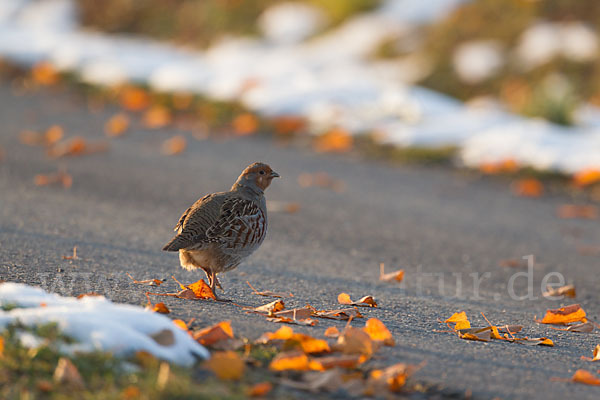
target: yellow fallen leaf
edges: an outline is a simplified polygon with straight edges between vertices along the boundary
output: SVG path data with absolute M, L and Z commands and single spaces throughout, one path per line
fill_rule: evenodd
M 593 356 L 592 358 L 584 356 L 581 357 L 583 360 L 595 362 L 596 361 L 600 361 L 600 345 L 598 345 L 594 348 L 593 352 Z
M 170 311 L 166 305 L 162 302 L 158 302 L 160 303 L 155 304 L 152 311 L 164 314 L 166 314 L 170 313 Z
M 245 368 L 245 363 L 237 353 L 233 351 L 225 351 L 223 352 L 215 352 L 212 354 L 210 359 L 205 362 L 205 366 L 213 372 L 219 379 L 226 380 L 239 380 L 243 375 Z
M 463 321 L 468 321 L 468 319 L 466 313 L 467 312 L 461 311 L 463 312 L 459 312 L 455 313 L 450 317 L 446 320 L 443 322 L 450 323 L 455 323 Z
M 351 298 L 350 298 L 349 294 L 343 292 L 338 295 L 338 303 L 343 304 L 352 304 Z
M 172 321 L 177 327 L 185 331 L 189 331 L 188 326 L 183 320 L 179 319 L 176 319 Z
M 352 301 L 347 293 L 340 293 L 338 296 L 338 303 L 348 305 L 362 306 L 373 307 L 377 307 L 377 303 L 373 296 L 367 295 L 356 301 Z

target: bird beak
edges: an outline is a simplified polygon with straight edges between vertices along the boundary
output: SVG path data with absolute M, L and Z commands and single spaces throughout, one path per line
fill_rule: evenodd
M 281 176 L 277 173 L 273 171 L 272 171 L 270 175 L 271 178 L 279 177 Z

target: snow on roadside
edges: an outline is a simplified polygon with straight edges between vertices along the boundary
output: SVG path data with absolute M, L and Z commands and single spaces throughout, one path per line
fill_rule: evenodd
M 130 355 L 137 351 L 146 351 L 161 359 L 184 365 L 192 365 L 197 359 L 210 358 L 207 350 L 176 325 L 166 316 L 132 305 L 114 303 L 101 296 L 86 296 L 80 299 L 48 293 L 41 288 L 9 282 L 0 284 L 0 306 L 17 306 L 9 311 L 0 310 L 0 330 L 10 324 L 18 322 L 28 327 L 33 327 L 55 322 L 63 333 L 77 341 L 72 344 L 64 344 L 60 349 L 66 353 L 100 351 L 109 352 L 121 356 Z M 40 344 L 40 339 L 25 331 L 21 336 L 22 345 L 35 347 Z M 162 339 L 154 340 L 159 333 Z
M 87 82 L 103 85 L 113 85 L 129 81 L 147 83 L 156 90 L 193 92 L 225 100 L 238 99 L 250 108 L 266 115 L 294 114 L 306 117 L 315 133 L 338 125 L 353 133 L 376 131 L 381 140 L 401 146 L 458 146 L 463 163 L 470 166 L 511 159 L 534 167 L 572 173 L 585 169 L 600 169 L 599 126 L 594 124 L 565 128 L 516 116 L 497 108 L 471 107 L 441 94 L 410 85 L 411 77 L 402 75 L 401 63 L 368 61 L 368 56 L 382 40 L 409 31 L 411 27 L 439 18 L 465 0 L 435 0 L 434 4 L 420 0 L 386 0 L 378 10 L 357 16 L 327 34 L 308 39 L 321 27 L 323 15 L 303 4 L 301 10 L 285 2 L 266 12 L 261 19 L 265 38 L 226 38 L 205 51 L 192 51 L 146 39 L 83 31 L 77 27 L 74 5 L 71 0 L 6 0 L 0 3 L 0 56 L 28 65 L 44 60 L 52 61 L 59 69 L 75 71 Z M 587 32 L 575 26 L 569 28 L 577 38 Z M 487 73 L 494 65 L 479 65 L 478 73 Z M 473 57 L 472 47 L 468 57 Z

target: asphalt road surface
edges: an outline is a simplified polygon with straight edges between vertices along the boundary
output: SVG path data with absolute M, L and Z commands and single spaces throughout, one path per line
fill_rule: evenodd
M 48 158 L 42 148 L 22 145 L 17 137 L 23 129 L 42 130 L 55 123 L 63 127 L 67 136 L 80 135 L 91 141 L 104 140 L 103 125 L 117 110 L 110 107 L 92 113 L 78 94 L 55 90 L 16 95 L 6 83 L 0 89 L 0 144 L 5 154 L 0 166 L 0 279 L 37 285 L 70 296 L 95 290 L 118 302 L 145 304 L 144 287 L 132 283 L 126 272 L 138 279 L 169 278 L 157 291 L 176 291 L 171 275 L 188 284 L 204 275 L 180 269 L 177 254 L 161 251 L 181 213 L 203 194 L 228 189 L 245 166 L 254 161 L 268 162 L 281 176 L 265 193 L 270 204 L 268 236 L 260 249 L 239 268 L 220 277 L 226 291 L 223 295 L 241 305 L 258 306 L 270 300 L 252 294 L 245 281 L 262 290 L 293 292 L 295 297 L 285 300 L 288 308 L 310 304 L 320 309 L 333 309 L 339 292 L 347 292 L 354 298 L 373 294 L 381 307 L 363 310 L 366 317 L 379 317 L 394 334 L 398 345 L 380 352 L 374 363 L 385 366 L 394 362 L 427 363 L 413 379 L 442 387 L 446 395 L 472 392 L 474 398 L 530 399 L 599 398 L 599 387 L 551 381 L 551 377 L 569 378 L 579 367 L 595 372 L 599 366 L 579 359 L 590 354 L 599 340 L 596 332 L 585 334 L 555 331 L 533 321 L 548 309 L 579 302 L 594 321 L 600 310 L 598 302 L 598 255 L 580 254 L 577 247 L 598 245 L 600 230 L 597 220 L 560 220 L 556 215 L 557 206 L 578 200 L 554 193 L 537 200 L 512 196 L 505 180 L 483 179 L 455 171 L 420 167 L 398 167 L 341 156 L 317 154 L 303 148 L 282 146 L 267 138 L 197 140 L 189 136 L 187 151 L 175 157 L 160 154 L 161 142 L 176 133 L 173 129 L 147 130 L 137 123 L 125 137 L 111 140 L 108 152 L 54 160 Z M 279 327 L 256 315 L 243 313 L 235 304 L 169 299 L 165 300 L 175 318 L 195 318 L 200 326 L 230 319 L 236 333 L 252 338 Z M 522 324 L 528 337 L 550 336 L 556 347 L 527 346 L 496 341 L 487 343 L 460 340 L 437 321 L 464 309 L 475 326 L 486 326 L 480 311 L 496 324 Z M 541 297 L 541 280 L 553 271 L 577 285 L 578 299 L 549 300 Z M 323 171 L 344 183 L 344 191 L 298 185 L 298 175 Z M 500 266 L 501 261 L 529 255 L 535 255 L 531 299 L 515 299 L 528 293 L 526 276 L 510 277 L 527 269 Z M 54 172 L 62 166 L 73 176 L 73 187 L 34 186 L 34 175 Z M 379 282 L 379 262 L 384 262 L 388 269 L 405 268 L 406 274 L 403 285 Z M 322 320 L 318 326 L 301 329 L 319 337 L 328 326 L 344 327 L 344 322 Z M 297 213 L 276 212 L 275 208 L 291 203 L 300 205 Z M 77 246 L 80 261 L 63 260 Z

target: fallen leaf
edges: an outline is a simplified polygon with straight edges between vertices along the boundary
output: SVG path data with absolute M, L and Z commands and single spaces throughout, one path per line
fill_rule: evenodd
M 368 358 L 373 354 L 374 350 L 373 342 L 367 333 L 360 329 L 348 326 L 338 338 L 337 345 L 337 349 L 346 354 L 360 354 Z
M 557 211 L 559 218 L 568 219 L 598 219 L 598 210 L 596 206 L 590 205 L 584 205 L 564 204 L 559 207 Z
M 347 152 L 351 150 L 354 142 L 353 138 L 348 131 L 340 128 L 335 128 L 316 138 L 314 144 L 315 150 L 319 152 Z
M 266 395 L 272 390 L 273 386 L 271 383 L 267 382 L 261 382 L 255 384 L 250 388 L 248 389 L 247 394 L 250 397 L 262 397 Z
M 555 330 L 566 331 L 581 333 L 588 333 L 593 331 L 594 329 L 594 325 L 593 323 L 588 321 L 588 322 L 578 324 L 570 325 L 566 328 L 560 329 L 562 328 L 550 327 L 550 328 Z
M 589 385 L 600 386 L 600 378 L 599 378 L 587 370 L 579 369 L 574 374 L 571 378 L 572 382 L 585 384 Z
M 371 371 L 368 384 L 376 387 L 385 386 L 390 392 L 398 392 L 405 386 L 407 378 L 413 374 L 415 370 L 419 368 L 418 366 L 409 365 L 402 363 L 398 363 L 382 370 L 378 369 Z M 375 389 L 375 393 L 380 392 L 380 390 Z
M 245 136 L 254 134 L 258 130 L 259 124 L 258 118 L 254 114 L 250 113 L 243 113 L 233 118 L 232 125 L 234 133 L 239 136 Z
M 324 336 L 333 338 L 337 338 L 340 334 L 340 333 L 337 327 L 333 326 L 327 328 L 324 333 Z
M 77 246 L 74 246 L 72 256 L 63 256 L 62 258 L 65 260 L 76 260 L 80 258 L 77 255 Z
M 0 358 L 4 357 L 3 356 L 4 350 L 4 339 L 1 335 L 0 338 Z
M 342 368 L 351 369 L 356 368 L 361 362 L 363 360 L 361 355 L 354 355 L 351 354 L 347 355 L 334 355 L 323 357 L 314 358 L 310 360 L 309 365 L 311 370 L 323 371 L 338 367 Z
M 394 346 L 395 342 L 390 331 L 388 329 L 379 319 L 375 318 L 371 318 L 366 321 L 365 326 L 363 329 L 370 337 L 374 341 L 381 342 L 387 346 Z
M 205 366 L 213 372 L 219 379 L 226 380 L 239 380 L 243 375 L 245 368 L 245 363 L 237 353 L 233 351 L 224 351 L 222 352 L 215 352 L 212 354 L 210 359 L 205 362 Z
M 307 355 L 303 352 L 299 351 L 294 351 L 290 352 L 283 352 L 274 357 L 269 366 L 269 369 L 276 371 L 294 370 L 299 371 L 305 371 L 309 370 L 309 359 Z
M 150 103 L 150 98 L 147 92 L 140 88 L 130 87 L 126 87 L 121 90 L 120 97 L 120 103 L 122 107 L 128 110 L 133 111 L 140 111 L 146 108 Z
M 126 400 L 131 399 L 136 399 L 140 398 L 141 394 L 139 387 L 132 385 L 128 385 L 121 393 L 121 398 Z
M 511 159 L 507 159 L 496 162 L 483 163 L 479 165 L 480 171 L 485 174 L 492 174 L 511 173 L 515 172 L 519 169 L 519 165 L 515 160 Z
M 346 305 L 350 305 L 370 307 L 377 307 L 377 304 L 375 300 L 372 296 L 365 296 L 360 299 L 356 301 L 352 301 L 350 297 L 347 293 L 340 293 L 338 296 L 338 303 Z
M 547 291 L 543 293 L 543 296 L 547 297 L 564 296 L 572 298 L 576 298 L 576 290 L 574 285 L 567 285 L 557 288 L 552 288 L 549 286 L 547 287 Z
M 553 347 L 554 345 L 553 341 L 552 340 L 545 337 L 540 337 L 542 338 L 519 338 L 514 340 L 521 344 L 530 345 L 539 345 Z
M 526 197 L 539 197 L 543 194 L 544 190 L 544 185 L 537 179 L 529 178 L 527 179 L 521 179 L 517 180 L 512 183 L 511 188 L 512 192 L 516 195 Z
M 380 263 L 380 280 L 383 281 L 389 282 L 394 281 L 400 282 L 403 280 L 404 276 L 404 270 L 398 270 L 393 272 L 385 273 L 384 268 L 384 263 Z
M 535 321 L 539 323 L 563 325 L 575 322 L 587 322 L 586 314 L 579 304 L 574 304 L 569 306 L 568 306 L 557 309 L 553 309 L 547 310 L 546 314 L 541 321 L 537 320 Z
M 79 156 L 91 154 L 99 152 L 103 152 L 108 150 L 108 144 L 104 142 L 88 143 L 82 136 L 76 136 L 58 143 L 48 149 L 48 155 L 53 158 L 58 158 L 68 156 Z
M 76 366 L 68 358 L 62 357 L 59 360 L 55 369 L 53 377 L 54 381 L 62 385 L 76 389 L 80 390 L 85 388 L 84 382 Z
M 35 82 L 41 85 L 46 86 L 52 85 L 58 82 L 59 78 L 59 74 L 55 67 L 50 62 L 46 61 L 42 61 L 37 63 L 32 67 L 31 72 L 32 77 Z
M 50 174 L 39 174 L 34 177 L 34 184 L 37 186 L 45 186 L 55 184 L 59 184 L 68 189 L 72 186 L 73 180 L 72 176 L 63 170 L 59 170 L 58 172 Z
M 347 309 L 329 310 L 323 310 L 319 311 L 313 309 L 312 314 L 313 316 L 321 318 L 333 319 L 340 320 L 348 320 L 351 318 L 363 318 L 362 313 L 361 315 L 357 308 L 345 308 Z
M 573 181 L 576 186 L 583 187 L 588 186 L 600 182 L 600 170 L 596 169 L 586 169 L 588 170 L 583 170 L 577 173 L 573 177 Z
M 499 331 L 505 333 L 503 332 L 510 333 L 516 333 L 522 330 L 523 328 L 523 326 L 517 325 L 504 325 L 504 326 L 497 327 Z
M 168 108 L 159 105 L 155 105 L 148 109 L 144 114 L 142 120 L 144 126 L 150 129 L 157 129 L 162 128 L 170 124 L 172 120 L 172 115 Z
M 252 286 L 249 281 L 245 281 L 252 290 L 253 290 L 253 294 L 254 294 L 266 297 L 282 298 L 283 297 L 294 297 L 292 293 L 287 294 L 283 293 L 268 291 L 259 291 Z
M 59 141 L 63 138 L 64 132 L 62 127 L 58 125 L 54 125 L 49 128 L 48 128 L 44 134 L 44 144 L 49 145 L 51 145 Z
M 273 332 L 267 332 L 262 335 L 256 342 L 262 343 L 266 343 L 273 340 L 287 340 L 291 338 L 294 334 L 293 329 L 287 326 L 281 326 L 277 331 Z
M 192 333 L 193 338 L 201 344 L 206 346 L 210 346 L 220 341 L 229 339 L 234 337 L 233 331 L 231 326 L 230 321 L 223 321 L 197 332 Z
M 102 297 L 102 295 L 96 292 L 87 292 L 89 293 L 84 293 L 77 296 L 77 299 L 80 299 L 86 297 Z
M 106 123 L 104 127 L 104 131 L 107 136 L 112 137 L 116 137 L 121 136 L 128 130 L 130 123 L 130 119 L 126 114 L 122 113 L 118 113 L 109 119 Z
M 293 115 L 282 115 L 274 117 L 271 121 L 277 134 L 286 135 L 295 133 L 306 129 L 307 125 L 305 118 Z
M 202 299 L 211 299 L 216 300 L 214 293 L 208 284 L 202 279 L 188 285 L 183 285 L 172 276 L 172 280 L 173 279 L 179 284 L 183 291 L 177 294 L 179 297 L 189 299 L 189 298 Z
M 164 141 L 161 148 L 163 154 L 168 155 L 175 155 L 180 154 L 186 149 L 187 145 L 187 141 L 183 135 L 176 135 L 171 138 Z
M 189 332 L 188 324 L 184 321 L 180 319 L 177 319 L 173 320 L 173 322 L 177 327 L 185 331 L 187 331 Z
M 149 286 L 160 286 L 165 280 L 154 279 L 140 280 L 142 281 L 134 279 L 129 273 L 126 273 L 131 280 L 132 278 L 133 283 L 138 284 L 145 284 Z
M 170 311 L 166 305 L 162 302 L 158 302 L 160 303 L 156 303 L 153 308 L 152 311 L 159 313 L 166 314 L 170 313 Z
M 284 302 L 281 300 L 276 300 L 274 301 L 269 303 L 255 308 L 252 310 L 255 312 L 271 315 L 279 311 L 280 311 L 284 310 L 285 306 Z
M 594 348 L 593 352 L 593 356 L 592 358 L 584 356 L 581 356 L 581 359 L 584 360 L 593 362 L 598 361 L 600 361 L 600 345 L 598 345 Z

